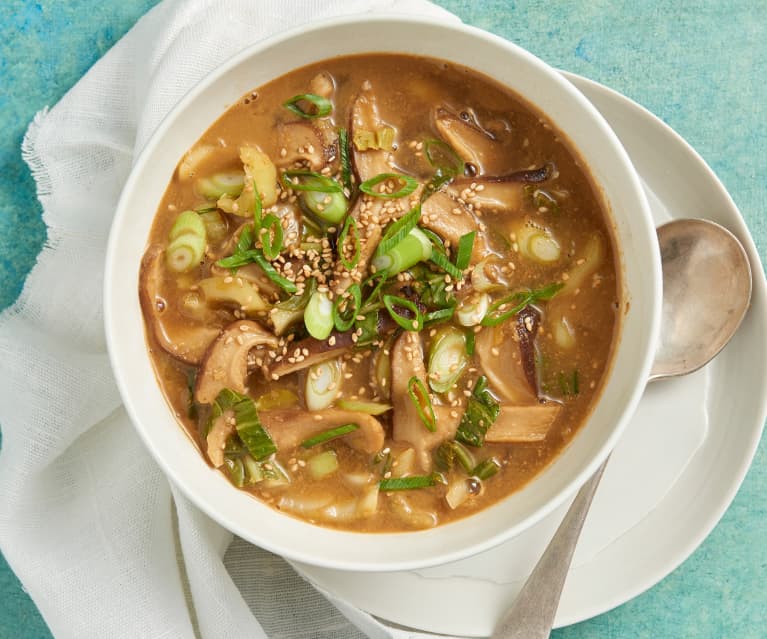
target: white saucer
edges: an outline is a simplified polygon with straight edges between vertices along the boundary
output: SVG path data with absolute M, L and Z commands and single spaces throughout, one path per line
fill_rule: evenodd
M 752 307 L 736 337 L 708 367 L 690 376 L 655 384 L 647 389 L 638 410 L 611 459 L 589 515 L 565 587 L 556 620 L 557 627 L 581 621 L 620 605 L 654 585 L 684 561 L 712 530 L 735 496 L 755 453 L 767 412 L 767 331 L 766 284 L 757 251 L 740 214 L 719 180 L 690 146 L 659 119 L 629 99 L 601 85 L 572 74 L 565 74 L 594 104 L 613 127 L 629 153 L 646 187 L 657 225 L 676 217 L 704 217 L 728 227 L 744 244 L 752 262 L 754 285 Z M 370 613 L 403 626 L 452 635 L 487 636 L 524 581 L 549 540 L 564 513 L 564 507 L 522 535 L 476 557 L 435 568 L 395 573 L 353 573 L 300 565 L 302 573 L 319 588 Z

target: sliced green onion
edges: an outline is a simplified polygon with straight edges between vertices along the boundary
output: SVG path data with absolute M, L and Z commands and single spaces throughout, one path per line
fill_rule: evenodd
M 415 406 L 420 419 L 428 430 L 432 432 L 436 432 L 437 421 L 433 406 L 427 389 L 422 380 L 413 375 L 408 382 L 408 395 Z
M 305 399 L 307 407 L 310 411 L 317 411 L 329 407 L 338 395 L 341 389 L 342 376 L 341 363 L 337 358 L 312 365 L 307 372 L 305 390 Z
M 388 271 L 377 271 L 364 280 L 362 284 L 362 289 L 374 282 L 376 282 L 364 301 L 360 309 L 360 313 L 364 315 L 368 314 L 371 310 L 377 310 L 382 305 L 377 296 L 389 277 Z
M 253 261 L 260 266 L 270 280 L 282 288 L 286 293 L 295 293 L 297 290 L 296 284 L 285 278 L 278 273 L 267 259 L 261 253 L 256 253 L 253 257 Z
M 186 272 L 201 262 L 203 258 L 206 245 L 205 235 L 201 236 L 191 233 L 186 233 L 175 238 L 168 246 L 166 252 L 166 260 L 169 268 L 176 272 Z
M 500 405 L 487 388 L 487 378 L 481 375 L 475 383 L 472 393 L 467 402 L 466 408 L 456 432 L 456 440 L 477 447 L 483 446 L 486 432 L 495 421 L 500 413 Z
M 387 478 L 380 480 L 379 485 L 380 490 L 389 491 L 395 491 L 417 489 L 434 486 L 440 480 L 436 474 L 431 475 L 398 477 Z
M 432 339 L 429 351 L 428 364 L 428 381 L 430 386 L 435 392 L 442 393 L 446 392 L 454 386 L 468 365 L 468 358 L 465 351 L 465 335 L 463 331 L 453 326 L 447 326 L 439 330 Z
M 339 151 L 341 166 L 341 176 L 343 185 L 351 196 L 353 190 L 351 160 L 350 154 L 348 130 L 342 127 L 338 132 L 338 137 Z
M 421 312 L 415 303 L 410 300 L 394 295 L 383 295 L 383 302 L 392 319 L 402 328 L 409 331 L 419 331 L 423 329 L 424 318 Z M 409 317 L 400 313 L 394 308 L 395 306 L 403 308 L 412 312 L 414 317 Z
M 303 441 L 300 445 L 304 448 L 310 448 L 353 432 L 360 428 L 358 424 L 350 423 L 333 428 L 319 433 Z
M 321 480 L 335 473 L 339 467 L 339 463 L 335 451 L 331 450 L 326 450 L 316 455 L 307 460 L 307 468 L 313 480 Z
M 393 173 L 382 173 L 361 183 L 359 187 L 360 191 L 374 197 L 390 199 L 397 199 L 409 195 L 415 191 L 418 186 L 417 180 L 411 176 Z M 402 185 L 398 190 L 391 193 L 374 188 L 387 180 L 396 180 Z
M 488 312 L 490 305 L 490 297 L 487 293 L 475 292 L 461 301 L 456 310 L 456 317 L 459 324 L 466 327 L 470 327 L 478 325 L 482 323 Z
M 421 214 L 421 205 L 415 207 L 389 226 L 383 235 L 377 247 L 375 255 L 380 255 L 386 253 L 402 240 L 417 224 Z
M 459 240 L 455 261 L 455 266 L 462 271 L 468 267 L 469 265 L 472 253 L 474 241 L 476 236 L 476 231 L 472 231 L 462 236 Z
M 363 316 L 363 319 L 357 319 L 354 324 L 354 329 L 358 337 L 356 343 L 356 348 L 367 346 L 379 339 L 378 316 L 378 312 L 372 312 Z
M 491 457 L 484 460 L 477 465 L 470 473 L 473 476 L 481 480 L 486 480 L 498 473 L 501 467 L 500 463 L 495 458 Z
M 380 415 L 392 409 L 392 405 L 378 402 L 357 400 L 345 399 L 340 399 L 337 403 L 337 407 L 347 410 L 364 413 L 375 416 Z
M 310 213 L 323 222 L 329 224 L 339 224 L 347 214 L 349 203 L 343 192 L 329 192 L 309 191 L 302 194 L 301 200 Z
M 458 462 L 467 473 L 471 474 L 475 467 L 476 463 L 471 453 L 467 448 L 457 441 L 453 440 L 442 443 L 435 452 L 435 460 L 439 468 L 448 472 L 453 469 L 455 462 Z
M 304 323 L 309 334 L 316 339 L 321 340 L 327 339 L 331 332 L 334 326 L 333 311 L 333 305 L 326 292 L 316 291 L 311 297 L 304 312 Z
M 307 94 L 300 94 L 293 97 L 284 103 L 283 106 L 293 113 L 305 119 L 313 119 L 329 115 L 332 111 L 332 104 L 330 100 L 318 95 L 309 93 Z M 301 102 L 308 102 L 314 107 L 314 111 L 305 111 L 300 105 Z
M 221 242 L 228 237 L 228 226 L 225 220 L 219 211 L 215 208 L 209 209 L 196 209 L 205 226 L 206 234 L 209 241 L 216 243 Z
M 252 182 L 254 199 L 253 208 L 254 227 L 256 231 L 260 230 L 262 225 L 263 209 L 263 203 L 254 178 Z
M 359 262 L 361 253 L 360 238 L 358 228 L 355 220 L 349 215 L 346 219 L 343 227 L 338 237 L 337 247 L 339 257 L 346 270 L 351 271 L 356 267 Z M 351 260 L 346 260 L 345 243 L 350 231 L 354 250 L 353 256 Z
M 354 283 L 341 295 L 337 295 L 333 301 L 332 306 L 332 313 L 333 323 L 336 329 L 341 332 L 345 332 L 353 326 L 360 311 L 361 305 L 361 290 L 358 284 Z
M 371 262 L 379 271 L 387 271 L 389 275 L 394 275 L 410 268 L 419 262 L 428 260 L 432 254 L 432 244 L 429 239 L 418 227 L 414 227 L 402 240 L 385 253 L 377 254 Z
M 204 197 L 209 200 L 217 200 L 225 195 L 235 198 L 239 196 L 243 189 L 245 176 L 242 172 L 233 172 L 229 173 L 219 173 L 199 179 L 196 185 L 197 191 Z
M 464 172 L 464 162 L 449 144 L 439 139 L 428 139 L 424 141 L 424 152 L 427 159 L 431 166 L 445 174 L 454 177 Z
M 435 249 L 432 253 L 430 260 L 432 262 L 454 279 L 459 280 L 463 278 L 463 272 L 452 263 L 449 260 L 445 254 Z
M 284 237 L 283 228 L 279 219 L 274 214 L 269 214 L 263 218 L 261 228 L 259 232 L 264 256 L 271 261 L 275 260 L 279 255 L 283 248 L 283 241 Z
M 306 170 L 288 170 L 283 172 L 282 177 L 283 185 L 287 188 L 296 191 L 300 191 L 330 193 L 342 192 L 344 188 L 335 180 L 319 173 Z
M 490 305 L 484 317 L 481 322 L 481 326 L 495 326 L 505 321 L 518 313 L 528 305 L 541 301 L 547 301 L 553 298 L 563 287 L 564 283 L 554 283 L 540 289 L 517 292 L 496 301 Z M 515 304 L 511 309 L 500 310 L 505 306 L 510 304 Z
M 476 333 L 472 330 L 467 330 L 465 335 L 466 339 L 466 352 L 469 357 L 474 356 Z
M 455 306 L 448 307 L 425 313 L 424 315 L 424 326 L 440 322 L 446 321 L 452 318 L 455 312 Z
M 179 214 L 169 232 L 168 237 L 169 243 L 183 235 L 190 234 L 199 236 L 205 239 L 206 235 L 205 225 L 199 214 L 193 210 L 187 210 Z

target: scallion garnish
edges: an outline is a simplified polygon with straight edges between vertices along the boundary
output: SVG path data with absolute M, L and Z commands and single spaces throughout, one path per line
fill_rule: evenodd
M 302 447 L 307 449 L 353 432 L 360 428 L 358 424 L 350 423 L 333 428 L 319 433 L 305 440 L 301 444 Z
M 352 328 L 360 311 L 361 305 L 361 290 L 359 284 L 353 283 L 346 291 L 343 295 L 338 295 L 334 298 L 332 310 L 334 326 L 339 331 L 344 332 Z
M 466 330 L 466 352 L 468 356 L 473 356 L 475 349 L 475 340 L 476 336 L 475 331 L 471 329 Z
M 547 301 L 552 299 L 563 287 L 564 283 L 553 283 L 542 288 L 526 291 L 520 291 L 500 299 L 492 303 L 489 307 L 487 312 L 481 322 L 481 326 L 495 326 L 505 321 L 518 313 L 527 306 L 535 303 L 539 301 Z M 513 303 L 514 307 L 506 308 Z
M 495 458 L 491 457 L 479 463 L 470 473 L 473 476 L 481 480 L 485 480 L 488 479 L 497 473 L 500 469 L 500 463 Z
M 359 263 L 361 253 L 360 238 L 358 228 L 355 220 L 350 214 L 346 219 L 343 227 L 339 235 L 337 244 L 339 257 L 343 265 L 348 271 L 352 271 Z M 346 238 L 351 236 L 354 250 L 352 260 L 347 260 L 345 248 Z
M 296 191 L 318 192 L 325 193 L 339 193 L 343 191 L 343 187 L 335 180 L 316 172 L 305 170 L 288 170 L 283 172 L 282 177 L 283 185 L 287 188 Z
M 391 250 L 397 244 L 416 226 L 420 218 L 421 212 L 420 206 L 416 206 L 388 227 L 381 239 L 375 253 L 376 256 L 384 254 Z
M 369 292 L 360 309 L 361 314 L 366 315 L 371 311 L 376 310 L 381 307 L 381 302 L 378 298 L 380 292 L 389 277 L 388 271 L 382 270 L 374 273 L 364 280 L 361 286 L 363 290 L 372 283 L 373 287 Z
M 435 452 L 434 457 L 438 468 L 445 471 L 450 472 L 457 461 L 467 473 L 471 474 L 476 465 L 475 461 L 470 451 L 459 442 L 453 440 L 444 442 L 439 446 Z
M 437 420 L 429 393 L 424 383 L 420 378 L 413 376 L 408 380 L 408 394 L 416 409 L 419 417 L 429 431 L 436 432 Z
M 260 253 L 257 251 L 252 260 L 260 266 L 270 280 L 279 286 L 288 293 L 295 293 L 297 290 L 296 284 L 282 276 L 278 273 L 267 259 Z
M 438 474 L 425 475 L 387 478 L 380 480 L 379 489 L 385 491 L 397 491 L 424 488 L 434 486 L 440 479 Z
M 424 322 L 423 316 L 417 305 L 410 300 L 394 295 L 383 295 L 383 302 L 392 319 L 402 328 L 409 331 L 418 331 L 422 330 Z M 405 315 L 396 310 L 395 306 L 411 312 L 412 316 Z
M 454 279 L 459 280 L 463 278 L 463 274 L 462 270 L 457 268 L 453 263 L 451 263 L 446 254 L 437 250 L 433 250 L 429 260 Z
M 409 195 L 415 191 L 418 185 L 417 180 L 411 176 L 393 173 L 382 173 L 361 183 L 359 187 L 360 191 L 374 197 L 392 199 L 397 199 Z M 375 189 L 376 186 L 390 180 L 398 181 L 402 186 L 396 191 L 390 192 L 386 190 Z
M 228 410 L 233 410 L 235 418 L 237 433 L 253 457 L 257 460 L 261 460 L 276 452 L 277 448 L 273 441 L 260 422 L 255 404 L 251 398 L 240 394 L 230 389 L 223 389 L 217 396 L 212 408 L 211 419 L 215 419 Z
M 341 175 L 343 184 L 350 196 L 353 192 L 352 173 L 349 143 L 348 129 L 342 128 L 338 132 L 339 153 L 341 164 Z
M 263 214 L 263 205 L 261 197 L 256 184 L 255 180 L 252 180 L 252 184 L 254 196 L 254 208 L 253 212 L 254 226 L 257 231 L 261 228 L 263 222 L 262 218 Z
M 259 230 L 262 246 L 263 254 L 266 259 L 271 261 L 276 259 L 282 250 L 284 237 L 283 230 L 280 220 L 275 215 L 269 214 L 263 218 L 260 231 Z
M 456 434 L 456 440 L 480 448 L 484 443 L 485 434 L 489 428 L 496 420 L 500 411 L 500 405 L 488 390 L 486 377 L 480 376 L 475 383 L 472 393 L 467 402 L 465 412 L 460 421 Z
M 332 111 L 332 103 L 327 99 L 319 95 L 308 93 L 310 94 L 300 94 L 293 97 L 282 105 L 295 114 L 306 119 L 312 119 L 329 115 Z M 303 109 L 300 104 L 302 102 L 308 102 L 314 107 L 314 111 L 308 111 Z
M 476 231 L 472 231 L 460 237 L 455 260 L 455 266 L 462 271 L 468 267 L 469 265 L 472 253 L 474 241 L 476 236 Z
M 424 325 L 428 325 L 439 322 L 446 321 L 452 318 L 455 311 L 455 306 L 449 307 L 428 312 L 424 314 Z
M 424 148 L 426 157 L 429 162 L 435 169 L 435 173 L 429 182 L 425 185 L 421 195 L 421 203 L 429 197 L 451 181 L 458 175 L 463 173 L 464 169 L 464 163 L 450 146 L 443 141 L 434 139 L 424 141 Z

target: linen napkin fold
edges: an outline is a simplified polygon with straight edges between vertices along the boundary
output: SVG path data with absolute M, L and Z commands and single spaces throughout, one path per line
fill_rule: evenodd
M 403 637 L 420 635 L 391 627 L 340 601 L 342 613 L 295 573 L 284 560 L 233 537 L 201 513 L 167 481 L 134 432 L 122 407 L 106 355 L 101 298 L 106 240 L 118 198 L 133 161 L 163 117 L 198 80 L 237 51 L 272 34 L 319 18 L 370 11 L 410 12 L 456 18 L 424 0 L 166 0 L 141 19 L 53 109 L 39 112 L 27 133 L 22 151 L 35 177 L 49 238 L 16 304 L 0 317 L 0 422 L 4 434 L 0 454 L 0 548 L 58 639 L 272 637 Z

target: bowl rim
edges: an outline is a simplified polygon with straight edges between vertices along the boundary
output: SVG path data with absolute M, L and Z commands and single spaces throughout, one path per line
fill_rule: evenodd
M 246 47 L 203 76 L 166 114 L 152 133 L 136 158 L 122 190 L 111 226 L 107 247 L 103 293 L 105 334 L 111 366 L 122 399 L 133 426 L 164 473 L 183 494 L 203 512 L 228 530 L 259 546 L 294 561 L 330 568 L 358 571 L 399 571 L 439 565 L 471 556 L 495 546 L 536 524 L 573 497 L 575 493 L 608 457 L 637 407 L 644 388 L 644 384 L 636 384 L 623 406 L 619 423 L 601 443 L 598 450 L 565 487 L 517 523 L 478 542 L 450 551 L 435 550 L 427 558 L 402 560 L 377 559 L 359 560 L 320 556 L 305 549 L 286 546 L 279 538 L 261 537 L 239 520 L 226 517 L 217 507 L 194 489 L 186 473 L 177 467 L 157 449 L 150 430 L 139 415 L 129 380 L 122 365 L 115 319 L 115 299 L 120 295 L 113 285 L 117 264 L 115 258 L 120 240 L 120 231 L 128 214 L 127 205 L 147 163 L 172 124 L 210 85 L 247 60 L 266 50 L 311 33 L 363 23 L 392 23 L 443 29 L 474 37 L 506 50 L 540 69 L 566 95 L 589 113 L 592 120 L 621 159 L 639 207 L 643 212 L 645 240 L 655 244 L 655 232 L 649 206 L 638 176 L 624 148 L 606 121 L 591 103 L 558 71 L 530 52 L 510 41 L 470 25 L 434 17 L 394 13 L 372 13 L 328 18 L 278 33 Z M 655 303 L 650 313 L 648 331 L 648 347 L 637 367 L 641 378 L 647 379 L 660 333 L 661 305 L 661 277 L 659 253 L 648 269 Z M 361 535 L 381 537 L 395 536 L 405 543 L 408 536 L 437 536 L 451 524 L 424 531 L 385 533 L 365 533 L 321 527 L 301 521 L 303 525 L 315 530 L 319 528 L 352 542 Z M 277 513 L 282 518 L 295 519 L 289 515 Z M 478 513 L 459 521 L 477 518 Z

